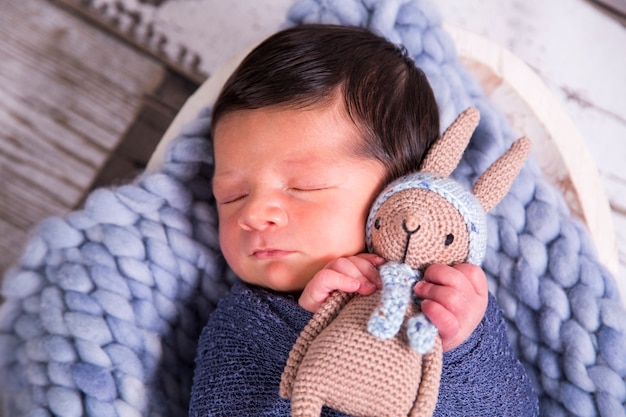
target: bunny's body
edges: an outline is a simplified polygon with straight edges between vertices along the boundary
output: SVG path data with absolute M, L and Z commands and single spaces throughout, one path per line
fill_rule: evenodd
M 448 177 L 459 161 L 479 118 L 478 110 L 471 108 L 462 113 L 435 144 L 426 157 L 419 172 L 402 177 L 388 185 L 374 202 L 366 227 L 368 249 L 391 262 L 381 268 L 382 289 L 371 296 L 355 296 L 339 292 L 330 297 L 302 332 L 290 354 L 281 382 L 281 396 L 292 399 L 292 416 L 319 416 L 323 404 L 355 416 L 431 416 L 436 406 L 442 363 L 442 343 L 434 327 L 419 310 L 412 300 L 413 286 L 423 270 L 433 263 L 455 264 L 465 262 L 481 264 L 486 251 L 486 214 L 507 192 L 528 154 L 530 145 L 526 138 L 520 139 L 478 179 L 471 193 Z
M 411 349 L 402 331 L 400 336 L 382 341 L 367 331 L 367 322 L 371 313 L 379 304 L 381 291 L 369 296 L 362 296 L 336 292 L 326 304 L 328 311 L 341 312 L 317 336 L 307 351 L 298 369 L 299 380 L 292 392 L 292 415 L 319 415 L 323 404 L 353 415 L 397 416 L 416 415 L 428 415 L 423 413 L 409 414 L 421 385 L 423 392 L 418 397 L 427 401 L 416 409 L 427 410 L 435 406 L 441 367 L 441 346 L 431 354 L 421 355 Z M 411 303 L 407 317 L 417 312 L 415 304 Z M 384 381 L 384 388 L 372 381 Z M 315 322 L 312 328 L 324 323 Z M 373 403 L 372 398 L 378 399 Z

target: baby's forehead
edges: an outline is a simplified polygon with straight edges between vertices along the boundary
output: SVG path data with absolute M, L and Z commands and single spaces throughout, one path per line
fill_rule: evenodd
M 326 143 L 332 145 L 344 145 L 347 152 L 354 154 L 356 148 L 363 147 L 363 143 L 368 140 L 365 136 L 364 130 L 349 113 L 343 96 L 334 95 L 330 98 L 310 103 L 285 103 L 255 108 L 235 109 L 224 114 L 217 120 L 213 122 L 212 134 L 210 138 L 214 145 L 220 138 L 225 130 L 234 128 L 239 129 L 243 120 L 256 120 L 257 126 L 248 133 L 256 133 L 268 127 L 261 122 L 268 117 L 281 121 L 293 133 L 294 141 L 288 141 L 285 146 L 297 144 L 295 140 L 313 129 L 318 136 L 319 142 L 324 143 L 324 137 L 334 137 L 335 141 Z M 339 131 L 342 135 L 336 135 Z
M 213 148 L 216 166 L 220 165 L 221 170 L 226 163 L 248 162 L 256 163 L 258 159 L 280 161 L 295 168 L 299 165 L 312 165 L 319 159 L 329 168 L 355 162 L 378 163 L 377 159 L 369 156 L 363 151 L 365 139 L 362 132 L 345 112 L 343 103 L 336 100 L 332 103 L 324 105 L 318 103 L 310 106 L 295 108 L 288 106 L 268 106 L 256 109 L 237 110 L 224 114 L 215 128 L 213 139 Z

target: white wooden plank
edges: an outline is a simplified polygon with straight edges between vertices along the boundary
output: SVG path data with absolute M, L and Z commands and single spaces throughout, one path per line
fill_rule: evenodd
M 623 144 L 626 133 L 626 107 L 623 100 L 626 95 L 626 84 L 623 80 L 626 69 L 626 56 L 624 49 L 626 38 L 623 23 L 584 0 L 548 2 L 537 0 L 529 0 L 525 2 L 505 2 L 497 0 L 451 0 L 437 4 L 445 21 L 486 37 L 510 50 L 534 69 L 553 93 L 578 128 L 593 158 L 612 210 L 611 216 L 615 227 L 620 263 L 616 276 L 619 284 L 626 288 L 626 229 L 624 219 L 626 212 L 617 199 L 626 194 L 626 148 Z
M 162 65 L 46 0 L 1 0 L 0 5 L 0 228 L 0 273 L 20 252 L 29 230 L 47 216 L 67 213 L 79 204 L 111 153 L 134 120 L 141 106 L 144 95 L 154 90 L 164 76 Z

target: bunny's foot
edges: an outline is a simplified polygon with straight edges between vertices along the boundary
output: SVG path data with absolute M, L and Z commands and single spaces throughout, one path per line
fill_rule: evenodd
M 436 339 L 438 335 L 438 330 L 434 324 L 422 313 L 420 313 L 409 319 L 407 323 L 407 334 L 411 348 L 418 353 L 425 354 L 431 350 L 435 344 Z

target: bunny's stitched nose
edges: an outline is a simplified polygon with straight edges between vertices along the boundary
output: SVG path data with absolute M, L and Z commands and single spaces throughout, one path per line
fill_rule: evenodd
M 410 243 L 411 237 L 414 234 L 419 230 L 421 226 L 417 222 L 415 218 L 410 217 L 403 219 L 402 224 L 403 230 L 407 233 L 405 245 L 403 253 L 401 260 L 401 263 L 405 263 Z
M 421 227 L 416 218 L 412 217 L 408 217 L 408 218 L 403 219 L 402 226 L 404 231 L 410 235 L 411 235 L 417 232 L 420 228 Z

